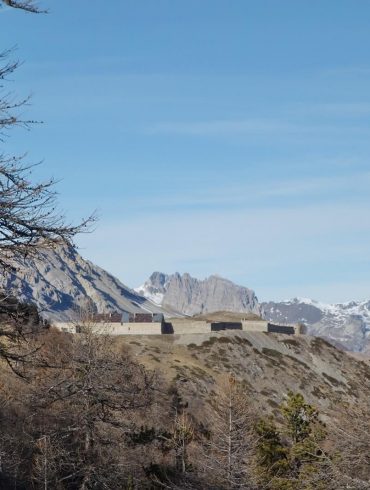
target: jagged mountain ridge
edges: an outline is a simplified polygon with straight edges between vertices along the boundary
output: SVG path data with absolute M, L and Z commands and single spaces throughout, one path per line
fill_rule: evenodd
M 279 302 L 270 302 L 262 304 L 265 318 L 272 321 L 286 323 L 304 322 L 308 327 L 309 334 L 326 338 L 331 341 L 336 342 L 350 350 L 363 352 L 370 351 L 370 301 L 352 301 L 347 303 L 337 304 L 327 304 L 309 299 L 301 298 L 293 298 L 295 299 Z
M 261 309 L 254 291 L 248 288 L 236 285 L 231 281 L 216 275 L 213 275 L 203 280 L 195 279 L 187 273 L 181 274 L 177 273 L 170 275 L 160 272 L 154 272 L 146 282 L 134 290 L 159 305 L 176 310 L 186 315 L 191 315 L 221 311 L 243 312 L 250 313 L 261 314 Z
M 370 301 L 358 302 L 354 301 L 341 304 L 327 304 L 308 299 L 295 299 L 279 302 L 267 302 L 259 304 L 257 298 L 252 290 L 236 285 L 230 281 L 216 276 L 211 276 L 203 281 L 193 278 L 188 274 L 181 275 L 177 273 L 170 275 L 155 271 L 146 282 L 135 290 L 155 303 L 164 307 L 171 307 L 187 315 L 191 315 L 215 311 L 252 312 L 260 315 L 266 319 L 274 322 L 292 324 L 301 322 L 307 325 L 309 334 L 319 336 L 329 340 L 333 343 L 352 351 L 370 353 Z
M 156 304 L 145 298 L 123 284 L 115 277 L 91 262 L 82 258 L 74 247 L 64 244 L 53 250 L 43 250 L 37 259 L 28 259 L 18 266 L 14 273 L 5 272 L 0 279 L 0 287 L 20 300 L 36 304 L 44 317 L 51 320 L 66 321 L 76 318 L 76 307 L 93 304 L 97 312 L 127 311 L 132 313 L 159 312 L 168 313 Z

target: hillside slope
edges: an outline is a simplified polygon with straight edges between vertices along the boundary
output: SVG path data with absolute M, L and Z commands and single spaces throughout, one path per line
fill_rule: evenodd
M 43 251 L 38 259 L 30 259 L 21 264 L 14 273 L 4 273 L 0 279 L 0 286 L 18 298 L 22 301 L 35 303 L 41 311 L 43 316 L 52 320 L 69 320 L 75 318 L 76 306 L 83 306 L 89 303 L 93 304 L 97 312 L 108 312 L 125 310 L 133 313 L 138 312 L 167 312 L 157 305 L 148 300 L 123 284 L 112 275 L 89 261 L 82 258 L 75 248 L 66 245 L 62 245 L 56 249 Z
M 229 331 L 227 332 L 204 334 L 122 338 L 116 340 L 130 348 L 138 360 L 150 368 L 157 370 L 169 384 L 173 384 L 194 415 L 205 423 L 209 423 L 208 414 L 211 400 L 220 385 L 221 378 L 232 373 L 247 387 L 256 410 L 262 415 L 279 414 L 277 408 L 289 391 L 302 393 L 308 401 L 318 408 L 323 418 L 329 425 L 336 426 L 342 423 L 349 426 L 359 422 L 347 416 L 353 411 L 353 417 L 361 410 L 368 410 L 368 401 L 370 397 L 370 365 L 365 361 L 357 359 L 320 338 L 305 336 L 291 336 L 252 332 Z

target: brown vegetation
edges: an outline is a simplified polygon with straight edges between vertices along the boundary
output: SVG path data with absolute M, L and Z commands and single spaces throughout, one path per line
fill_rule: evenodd
M 304 395 L 281 390 L 282 383 L 289 383 L 291 374 L 302 379 L 309 374 L 303 364 L 291 362 L 292 352 L 284 359 L 283 337 L 248 333 L 248 342 L 241 342 L 240 333 L 225 337 L 214 335 L 206 342 L 191 345 L 191 349 L 160 338 L 138 337 L 130 341 L 94 334 L 86 327 L 82 334 L 72 335 L 51 329 L 34 335 L 27 343 L 36 351 L 24 368 L 25 379 L 13 373 L 4 361 L 0 367 L 0 431 L 0 488 L 86 489 L 98 488 L 121 489 L 265 489 L 276 490 L 368 488 L 370 475 L 368 431 L 370 416 L 364 400 L 369 394 L 370 388 L 363 382 L 364 398 L 343 393 L 338 400 L 337 386 L 325 383 L 326 376 L 312 380 L 321 389 L 314 405 L 310 382 L 303 387 Z M 331 354 L 331 347 L 322 346 L 319 364 L 331 363 L 332 375 L 337 361 L 346 371 L 361 377 L 362 364 L 337 350 L 338 361 Z M 299 349 L 303 357 L 310 356 L 309 339 L 299 338 Z M 328 400 L 336 401 L 335 411 L 328 405 Z M 285 361 L 280 367 L 275 364 L 280 359 Z M 226 360 L 217 362 L 217 354 Z M 244 349 L 249 355 L 242 360 Z M 270 366 L 270 354 L 275 362 Z M 153 360 L 153 352 L 160 362 Z

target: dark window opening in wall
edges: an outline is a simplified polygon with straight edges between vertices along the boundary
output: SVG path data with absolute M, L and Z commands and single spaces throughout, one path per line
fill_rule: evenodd
M 211 324 L 211 331 L 215 331 L 232 330 L 242 330 L 242 323 L 240 322 L 215 322 Z
M 278 325 L 272 324 L 270 323 L 269 322 L 267 331 L 271 333 L 277 333 L 288 334 L 292 335 L 295 333 L 294 328 L 290 326 Z

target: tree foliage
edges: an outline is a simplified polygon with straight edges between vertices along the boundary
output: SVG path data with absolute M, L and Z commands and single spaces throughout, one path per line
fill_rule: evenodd
M 289 392 L 285 400 L 279 408 L 284 421 L 280 428 L 271 420 L 261 420 L 257 426 L 257 432 L 259 436 L 258 449 L 258 459 L 260 479 L 266 484 L 268 489 L 275 490 L 312 490 L 316 489 L 329 490 L 331 480 L 331 460 L 325 452 L 322 445 L 326 435 L 325 427 L 319 419 L 317 410 L 305 401 L 304 397 L 299 393 Z

